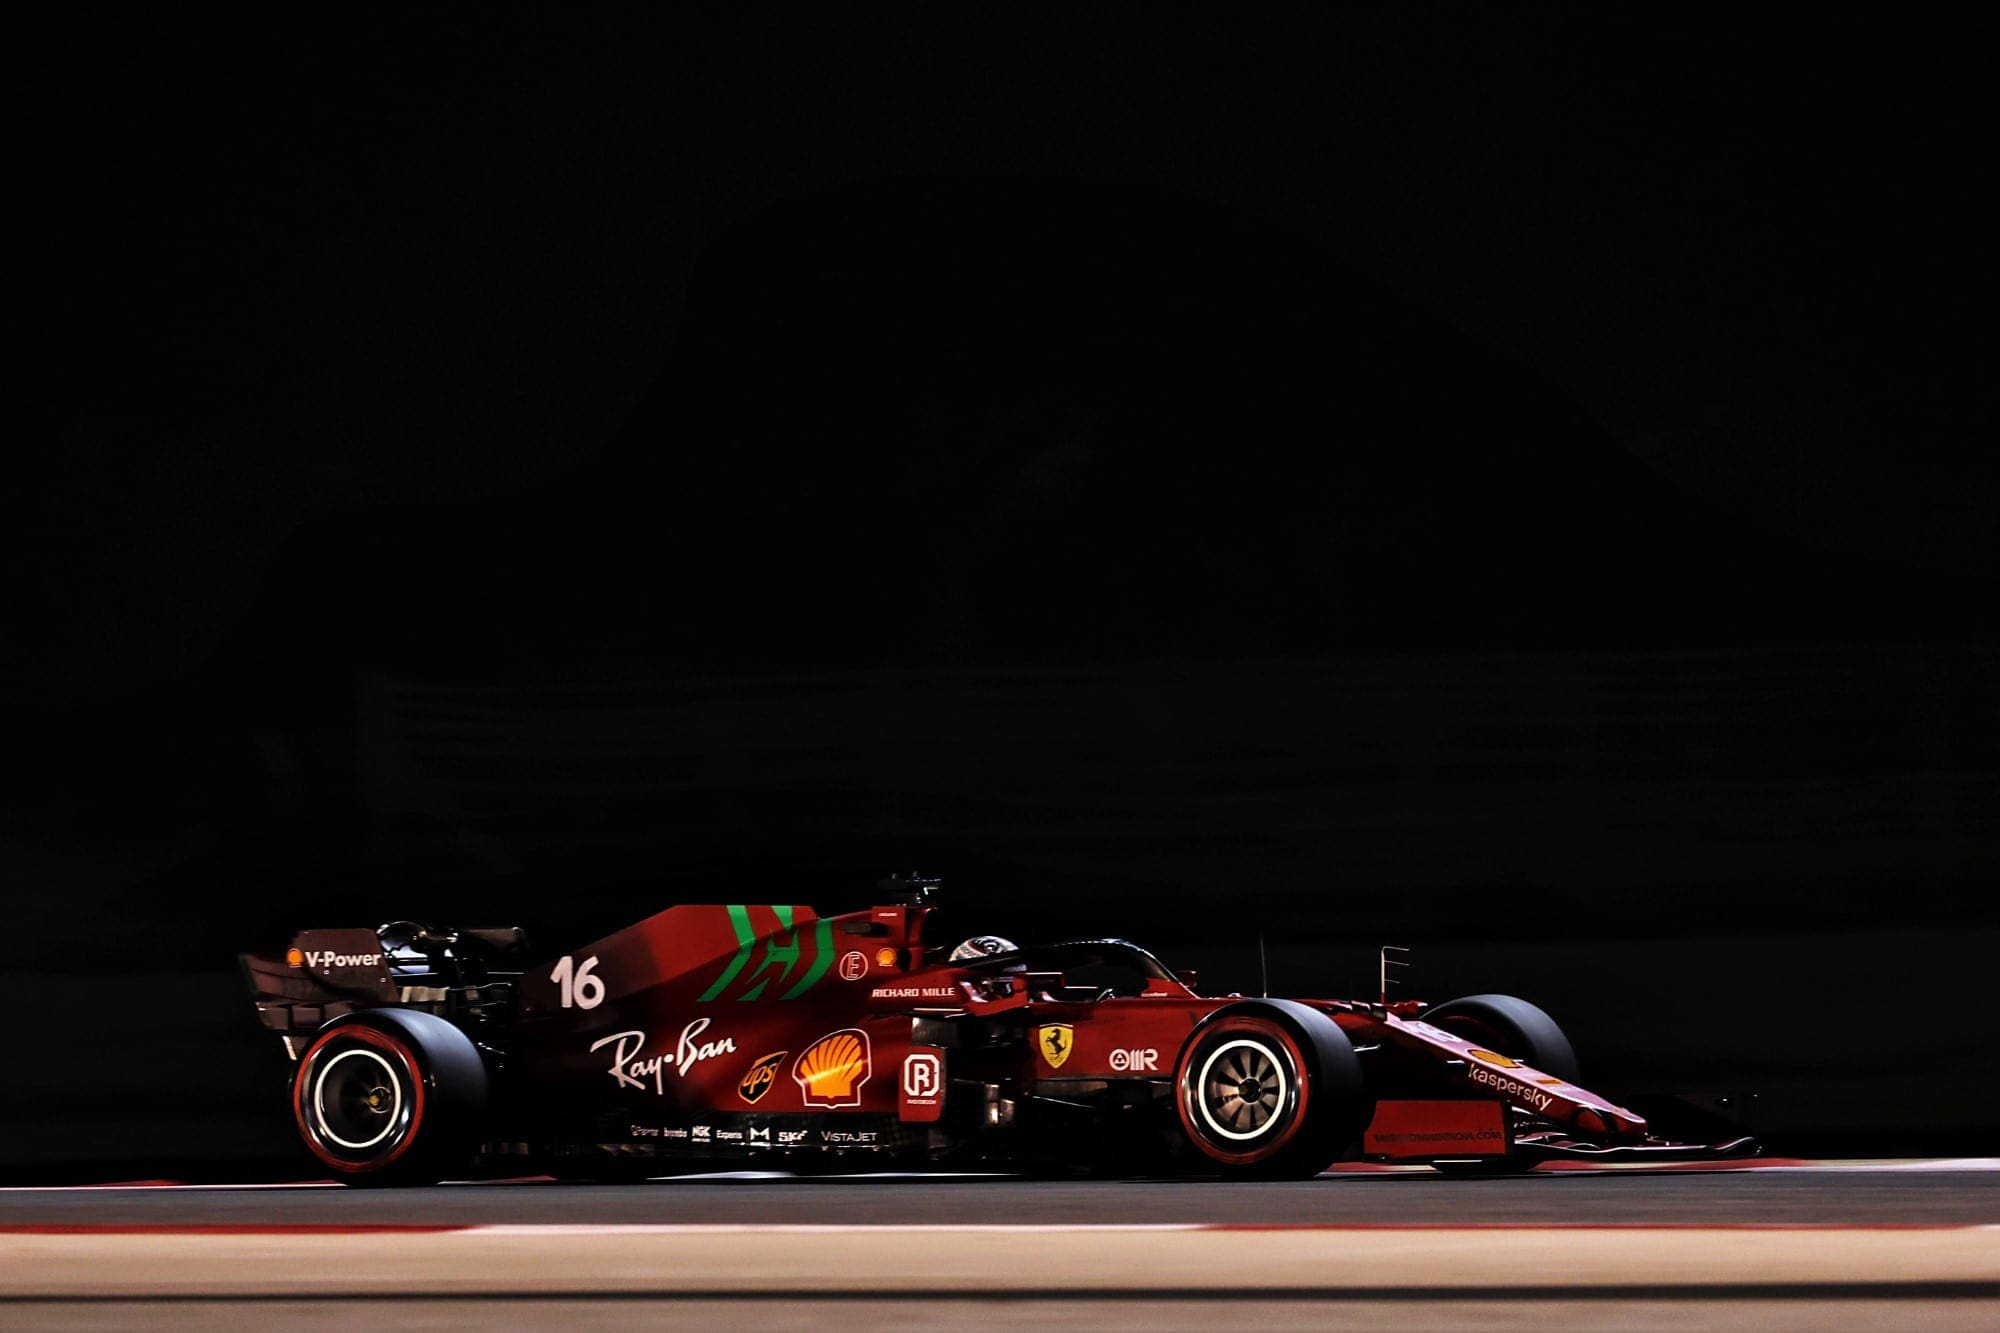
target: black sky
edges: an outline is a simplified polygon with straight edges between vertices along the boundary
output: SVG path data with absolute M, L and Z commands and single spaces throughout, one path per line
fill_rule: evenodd
M 1970 1037 L 1873 999 L 1884 986 L 1954 1015 L 1986 1004 L 2000 855 L 2000 653 L 1996 647 L 1988 30 L 1938 15 L 1571 5 L 1460 9 L 759 11 L 718 20 L 599 9 L 61 13 L 15 33 L 16 414 L 0 510 L 8 797 L 0 823 L 0 971 L 35 1012 L 0 1162 L 285 1153 L 280 1071 L 233 978 L 233 955 L 316 925 L 520 923 L 552 950 L 683 900 L 798 901 L 845 910 L 891 869 L 943 874 L 966 930 L 1132 936 L 1236 989 L 1263 934 L 1286 986 L 1324 993 L 1364 981 L 1377 942 L 1417 946 L 1429 988 L 1517 991 L 1557 1012 L 1595 1068 L 1622 1077 L 1763 1081 L 1779 1132 L 1986 1136 L 1994 1073 Z
M 1942 21 L 1793 19 L 1573 6 L 1446 15 L 1069 13 L 1016 23 L 772 15 L 722 27 L 552 12 L 226 21 L 134 14 L 81 20 L 31 45 L 25 97 L 29 427 L 9 505 L 9 633 L 26 812 L 16 857 L 104 888 L 354 873 L 384 789 L 369 785 L 369 682 L 471 689 L 916 672 L 1556 653 L 1937 651 L 1990 679 L 1994 490 L 1978 34 Z M 1947 708 L 1975 740 L 1949 771 L 1983 772 L 1993 706 L 1976 684 Z M 1762 741 L 1736 739 L 1723 769 L 1755 769 Z M 775 865 L 802 825 L 763 829 Z M 132 841 L 137 868 L 92 859 Z

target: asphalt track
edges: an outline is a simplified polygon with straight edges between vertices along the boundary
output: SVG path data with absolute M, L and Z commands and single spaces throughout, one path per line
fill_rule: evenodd
M 1763 1163 L 1752 1168 L 1538 1172 L 1512 1179 L 1445 1179 L 1425 1171 L 1367 1171 L 1284 1184 L 875 1177 L 707 1177 L 595 1188 L 532 1180 L 386 1192 L 320 1185 L 0 1189 L 0 1326 L 198 1326 L 281 1319 L 289 1325 L 419 1327 L 498 1321 L 583 1327 L 752 1321 L 771 1328 L 822 1326 L 826 1320 L 1024 1327 L 1061 1319 L 1117 1328 L 1246 1319 L 1281 1328 L 1391 1319 L 1409 1327 L 1523 1326 L 1561 1319 L 1594 1327 L 1722 1327 L 2000 1327 L 2000 1158 L 1947 1162 Z

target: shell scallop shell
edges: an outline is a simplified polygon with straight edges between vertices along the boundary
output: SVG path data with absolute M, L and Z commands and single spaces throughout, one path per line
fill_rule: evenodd
M 804 1050 L 797 1059 L 793 1072 L 807 1102 L 822 1103 L 858 1102 L 857 1085 L 868 1077 L 869 1059 L 865 1036 L 857 1030 L 842 1030 L 823 1037 Z

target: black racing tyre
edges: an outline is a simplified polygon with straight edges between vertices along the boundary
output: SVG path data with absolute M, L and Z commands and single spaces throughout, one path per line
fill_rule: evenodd
M 1526 1001 L 1509 995 L 1487 994 L 1460 998 L 1434 1007 L 1422 1015 L 1423 1021 L 1502 1055 L 1574 1084 L 1580 1081 L 1579 1065 L 1568 1038 L 1544 1010 Z
M 1567 1037 L 1543 1009 L 1517 997 L 1495 993 L 1460 998 L 1432 1008 L 1423 1015 L 1422 1020 L 1511 1060 L 1521 1062 L 1571 1083 L 1579 1082 L 1579 1065 Z M 1506 1157 L 1433 1162 L 1433 1167 L 1442 1174 L 1462 1176 L 1496 1176 L 1517 1174 L 1528 1170 L 1534 1162 L 1512 1155 Z
M 296 1128 L 309 1151 L 342 1182 L 355 1185 L 430 1184 L 466 1169 L 476 1146 L 476 1122 L 487 1092 L 486 1071 L 469 1038 L 445 1020 L 417 1010 L 368 1010 L 324 1028 L 301 1057 L 293 1078 L 292 1099 Z
M 1345 1033 L 1326 1015 L 1290 1001 L 1256 1001 L 1218 1011 L 1189 1037 L 1176 1063 L 1175 1084 L 1177 1110 L 1182 1131 L 1210 1167 L 1232 1176 L 1272 1178 L 1311 1176 L 1323 1170 L 1366 1124 L 1371 1108 L 1364 1093 L 1360 1064 Z

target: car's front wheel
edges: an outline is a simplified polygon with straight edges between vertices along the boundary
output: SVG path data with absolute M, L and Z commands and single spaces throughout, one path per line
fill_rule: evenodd
M 1568 1037 L 1545 1011 L 1527 1001 L 1508 995 L 1487 994 L 1465 997 L 1433 1007 L 1422 1015 L 1423 1021 L 1574 1084 L 1580 1080 L 1579 1065 Z
M 1210 1166 L 1232 1176 L 1310 1176 L 1322 1170 L 1366 1122 L 1360 1068 L 1349 1041 L 1333 1021 L 1300 1005 L 1297 1015 L 1262 1006 L 1216 1016 L 1190 1037 L 1175 1068 L 1179 1119 L 1185 1135 Z
M 1541 1072 L 1575 1084 L 1580 1078 L 1579 1065 L 1568 1037 L 1545 1011 L 1525 1000 L 1506 995 L 1488 994 L 1460 998 L 1437 1006 L 1424 1013 L 1423 1020 L 1489 1050 L 1509 1061 L 1519 1061 Z M 1532 1161 L 1512 1155 L 1495 1158 L 1436 1161 L 1432 1166 L 1441 1173 L 1453 1175 L 1496 1175 L 1518 1173 L 1531 1168 Z

